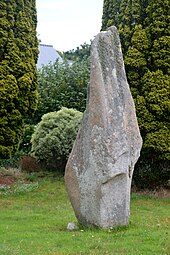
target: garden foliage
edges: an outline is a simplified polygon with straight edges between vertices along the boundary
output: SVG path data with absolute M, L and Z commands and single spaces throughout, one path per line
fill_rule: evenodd
M 23 130 L 23 123 L 24 119 L 30 117 L 35 110 L 37 101 L 37 84 L 36 65 L 38 54 L 38 43 L 36 33 L 37 18 L 36 13 L 35 0 L 27 1 L 6 0 L 4 1 L 0 1 L 0 157 L 1 159 L 10 157 L 17 151 Z
M 37 110 L 36 111 L 34 117 L 32 121 L 36 123 L 40 121 L 43 114 L 50 112 L 57 111 L 62 107 L 73 108 L 78 110 L 82 112 L 85 110 L 87 93 L 87 87 L 89 80 L 90 73 L 90 69 L 89 58 L 86 58 L 80 61 L 74 61 L 70 64 L 66 59 L 61 65 L 57 60 L 55 64 L 51 64 L 44 66 L 39 70 L 38 77 L 38 93 L 39 93 Z
M 77 134 L 78 129 L 82 118 L 82 113 L 76 110 L 63 107 L 62 109 L 56 112 L 51 112 L 43 115 L 42 119 L 37 126 L 31 140 L 32 146 L 32 155 L 41 162 L 48 166 L 56 169 L 59 171 L 64 171 L 65 165 Z
M 78 47 L 74 50 L 75 49 L 68 51 L 64 52 L 63 54 L 63 58 L 74 61 L 79 61 L 79 62 L 83 60 L 87 60 L 88 59 L 90 55 L 90 51 L 91 45 L 86 43 L 82 44 L 84 45 L 80 45 L 80 47 Z

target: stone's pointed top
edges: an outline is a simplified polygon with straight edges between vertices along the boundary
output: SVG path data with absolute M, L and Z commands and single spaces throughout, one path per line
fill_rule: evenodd
M 114 26 L 110 26 L 109 29 L 108 27 L 106 31 L 101 31 L 101 32 L 97 34 L 97 36 L 102 33 L 105 34 L 107 34 L 109 30 L 111 33 L 117 33 L 118 35 L 118 31 L 116 27 Z
M 67 164 L 65 174 L 65 182 L 69 197 L 78 220 L 81 224 L 90 225 L 94 225 L 105 228 L 110 228 L 114 226 L 128 224 L 130 209 L 130 189 L 134 166 L 140 154 L 142 142 L 137 122 L 134 103 L 130 91 L 127 81 L 119 37 L 115 27 L 111 27 L 108 31 L 99 33 L 93 41 L 91 49 L 91 70 L 89 91 L 86 109 L 83 120 Z

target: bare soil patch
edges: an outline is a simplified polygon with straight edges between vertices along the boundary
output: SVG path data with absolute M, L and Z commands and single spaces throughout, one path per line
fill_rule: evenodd
M 8 186 L 12 187 L 10 186 L 14 185 L 15 181 L 15 178 L 11 176 L 0 176 L 0 186 L 5 186 L 3 185 Z

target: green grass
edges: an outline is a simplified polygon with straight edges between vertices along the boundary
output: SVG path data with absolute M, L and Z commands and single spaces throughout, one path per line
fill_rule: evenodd
M 67 224 L 70 222 L 77 222 L 67 196 L 65 189 L 63 180 L 58 178 L 43 178 L 38 180 L 34 180 L 34 184 L 28 186 L 28 188 L 21 183 L 10 191 L 0 190 L 0 255 L 7 255 L 80 255 L 103 255 L 107 254 L 114 255 L 169 255 L 170 251 L 170 198 L 153 198 L 136 194 L 132 194 L 131 203 L 131 215 L 129 227 L 122 227 L 111 230 L 105 230 L 94 228 L 80 227 L 80 229 L 75 231 L 67 231 Z

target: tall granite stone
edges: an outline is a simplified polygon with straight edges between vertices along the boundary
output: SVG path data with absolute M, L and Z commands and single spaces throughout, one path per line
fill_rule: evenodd
M 127 81 L 118 33 L 116 27 L 111 27 L 108 31 L 99 33 L 95 38 L 91 47 L 91 72 L 89 90 L 86 111 L 74 145 L 66 166 L 65 175 L 65 182 L 69 197 L 77 218 L 80 223 L 86 225 L 94 225 L 105 228 L 110 228 L 114 226 L 127 225 L 130 213 L 130 196 L 131 182 L 135 163 L 139 156 L 142 145 L 142 141 L 137 122 L 134 103 L 130 91 Z

